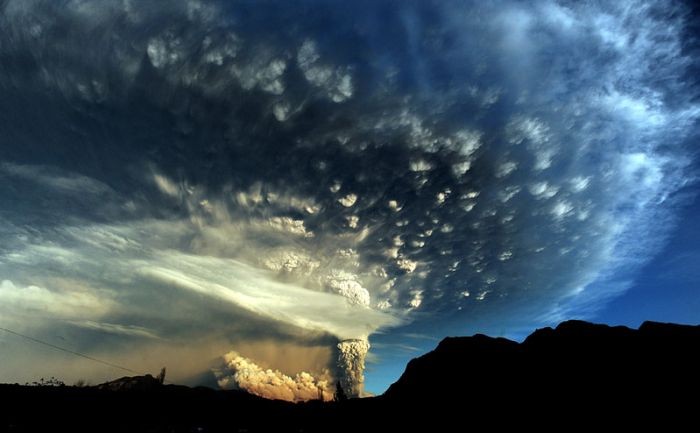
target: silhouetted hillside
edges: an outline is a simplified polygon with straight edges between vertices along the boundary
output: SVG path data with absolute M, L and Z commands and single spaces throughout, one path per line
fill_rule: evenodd
M 118 379 L 97 385 L 94 387 L 99 390 L 116 391 L 147 391 L 159 388 L 163 384 L 158 379 L 149 374 L 142 376 L 123 377 Z
M 333 403 L 312 402 L 297 404 L 262 399 L 239 391 L 222 391 L 161 384 L 152 376 L 128 377 L 93 387 L 79 388 L 71 387 L 0 385 L 0 399 L 4 404 L 0 413 L 0 431 L 121 431 L 125 432 L 302 431 L 462 431 L 478 427 L 520 427 L 567 430 L 572 426 L 595 429 L 660 424 L 664 429 L 695 422 L 700 400 L 700 326 L 686 326 L 646 322 L 638 330 L 570 321 L 556 327 L 537 330 L 522 343 L 479 335 L 444 339 L 435 350 L 411 361 L 400 379 L 381 397 Z
M 389 405 L 421 405 L 442 406 L 465 405 L 473 410 L 488 412 L 500 407 L 511 412 L 533 414 L 533 409 L 578 415 L 581 408 L 597 408 L 595 413 L 588 412 L 586 417 L 599 416 L 604 412 L 614 415 L 626 410 L 638 411 L 644 408 L 652 408 L 655 413 L 662 410 L 682 411 L 684 406 L 697 403 L 700 390 L 700 326 L 691 326 L 646 322 L 636 331 L 623 326 L 612 327 L 579 321 L 566 321 L 556 327 L 537 330 L 522 343 L 479 335 L 444 339 L 435 350 L 409 362 L 404 373 L 381 398 Z

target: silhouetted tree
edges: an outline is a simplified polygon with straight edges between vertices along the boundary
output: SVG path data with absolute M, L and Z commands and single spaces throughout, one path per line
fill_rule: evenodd
M 334 396 L 334 400 L 337 401 L 343 401 L 347 400 L 347 396 L 344 391 L 341 385 L 340 381 L 337 381 L 336 386 L 336 390 Z
M 52 376 L 48 379 L 46 379 L 42 377 L 39 381 L 35 381 L 31 383 L 25 383 L 25 386 L 37 386 L 44 387 L 55 386 L 59 386 L 61 387 L 66 385 L 63 381 Z
M 162 385 L 164 383 L 166 372 L 166 367 L 163 367 L 157 377 L 158 382 Z

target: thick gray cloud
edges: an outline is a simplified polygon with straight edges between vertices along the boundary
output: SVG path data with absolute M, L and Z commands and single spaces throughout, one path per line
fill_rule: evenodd
M 137 340 L 177 344 L 206 336 L 217 337 L 216 348 L 264 336 L 300 342 L 356 340 L 409 323 L 439 335 L 441 323 L 512 319 L 531 324 L 589 313 L 626 287 L 625 278 L 656 249 L 673 223 L 674 192 L 691 180 L 689 143 L 699 114 L 696 86 L 686 75 L 692 59 L 684 55 L 685 10 L 679 3 L 626 1 L 613 4 L 553 2 L 333 2 L 271 3 L 186 0 L 172 2 L 7 0 L 0 3 L 0 201 L 0 322 L 41 334 L 57 328 L 76 336 L 87 349 L 97 350 L 94 332 L 112 336 L 105 353 Z M 227 361 L 253 365 L 251 360 L 237 354 Z M 303 396 L 314 390 L 304 375 Z

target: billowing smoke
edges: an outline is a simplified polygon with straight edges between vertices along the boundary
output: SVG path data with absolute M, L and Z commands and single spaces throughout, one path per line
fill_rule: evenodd
M 293 377 L 286 375 L 278 370 L 264 369 L 251 360 L 242 356 L 235 352 L 230 352 L 224 355 L 225 369 L 215 370 L 219 386 L 224 389 L 241 389 L 258 396 L 267 398 L 297 402 L 315 399 L 329 401 L 334 397 L 332 379 L 329 372 L 323 372 L 321 376 L 317 378 L 306 372 L 297 373 Z
M 347 397 L 353 398 L 362 396 L 363 392 L 365 361 L 370 345 L 366 339 L 349 339 L 336 344 L 335 365 L 333 369 L 322 370 L 316 377 L 310 373 L 303 371 L 292 376 L 287 375 L 276 369 L 269 368 L 265 369 L 256 364 L 253 360 L 242 356 L 234 351 L 227 353 L 224 357 L 224 367 L 214 370 L 219 386 L 225 389 L 242 389 L 259 396 L 290 401 L 301 401 L 315 399 L 322 399 L 326 401 L 333 399 L 336 389 L 335 383 L 339 383 Z
M 334 398 L 336 389 L 336 383 L 339 383 L 347 397 L 354 398 L 363 396 L 364 373 L 366 356 L 370 348 L 370 344 L 364 339 L 352 339 L 338 342 L 336 346 L 334 368 L 322 370 L 316 377 L 310 373 L 303 371 L 292 376 L 287 375 L 276 369 L 266 369 L 262 368 L 250 359 L 242 356 L 234 351 L 227 353 L 224 357 L 224 368 L 213 369 L 219 386 L 225 389 L 242 389 L 259 396 L 290 401 L 302 401 L 314 399 L 321 399 L 327 401 Z
M 365 359 L 370 347 L 369 343 L 365 340 L 357 339 L 347 340 L 342 341 L 337 344 L 338 353 L 337 364 L 339 377 L 337 378 L 346 395 L 351 398 L 359 397 L 363 395 L 364 372 L 365 366 Z
M 39 336 L 70 335 L 83 350 L 117 351 L 144 339 L 178 347 L 207 336 L 242 354 L 236 342 L 261 338 L 282 341 L 315 339 L 339 350 L 332 380 L 322 368 L 295 376 L 254 365 L 259 360 L 227 355 L 230 373 L 219 379 L 259 394 L 294 400 L 316 397 L 320 382 L 339 379 L 349 395 L 361 395 L 367 343 L 378 330 L 401 341 L 407 323 L 417 332 L 440 337 L 449 323 L 467 331 L 477 322 L 532 324 L 592 314 L 603 302 L 624 291 L 635 270 L 657 249 L 673 225 L 679 189 L 691 182 L 689 149 L 700 113 L 684 33 L 686 13 L 682 5 L 664 1 L 570 2 L 471 1 L 243 2 L 192 0 L 154 1 L 0 0 L 0 203 L 10 203 L 0 214 L 0 321 Z

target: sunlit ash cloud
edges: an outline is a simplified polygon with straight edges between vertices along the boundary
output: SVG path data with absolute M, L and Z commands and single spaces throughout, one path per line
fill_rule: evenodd
M 685 8 L 672 2 L 614 2 L 607 4 L 492 2 L 236 2 L 188 0 L 166 2 L 4 0 L 0 8 L 0 324 L 49 338 L 62 335 L 90 353 L 125 356 L 136 368 L 162 362 L 180 346 L 207 342 L 202 361 L 183 362 L 172 372 L 184 381 L 211 368 L 220 386 L 293 401 L 331 397 L 338 381 L 350 396 L 360 396 L 370 335 L 408 325 L 439 336 L 442 324 L 499 323 L 534 324 L 587 315 L 624 290 L 635 269 L 652 255 L 673 225 L 677 191 L 691 180 L 689 146 L 700 110 L 693 100 L 697 87 L 686 72 L 692 61 L 684 52 Z M 240 348 L 262 337 L 304 349 L 321 345 L 329 349 L 304 367 L 276 357 L 276 365 L 263 366 L 269 347 L 243 353 Z M 158 343 L 148 363 L 134 354 Z M 16 364 L 34 365 L 17 352 Z

